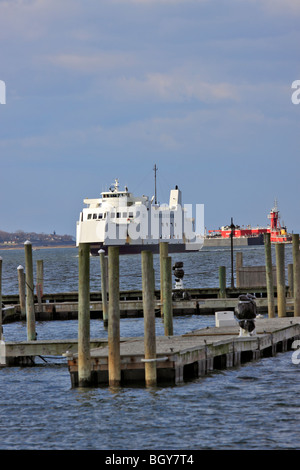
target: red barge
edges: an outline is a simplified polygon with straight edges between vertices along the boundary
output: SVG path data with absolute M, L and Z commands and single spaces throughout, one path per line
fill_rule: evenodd
M 288 233 L 285 226 L 281 226 L 277 203 L 275 200 L 275 204 L 268 215 L 270 222 L 270 226 L 266 227 L 250 227 L 252 226 L 242 227 L 235 225 L 231 230 L 231 226 L 227 225 L 217 230 L 209 230 L 208 235 L 206 234 L 204 246 L 225 246 L 230 244 L 231 232 L 232 230 L 233 240 L 236 245 L 242 246 L 249 245 L 263 245 L 263 233 L 270 233 L 270 238 L 272 243 L 292 243 L 292 235 Z

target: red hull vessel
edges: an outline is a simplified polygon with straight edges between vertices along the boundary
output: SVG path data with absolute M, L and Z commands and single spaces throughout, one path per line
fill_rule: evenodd
M 268 217 L 270 220 L 270 227 L 261 227 L 253 228 L 249 226 L 242 228 L 236 225 L 233 229 L 232 234 L 234 238 L 261 238 L 264 233 L 270 233 L 270 238 L 272 243 L 292 243 L 292 235 L 288 234 L 285 226 L 281 226 L 279 218 L 279 213 L 276 201 L 275 200 L 275 205 L 268 215 Z M 216 230 L 209 230 L 209 237 L 219 237 L 223 239 L 227 239 L 231 237 L 231 226 L 225 226 L 220 229 Z

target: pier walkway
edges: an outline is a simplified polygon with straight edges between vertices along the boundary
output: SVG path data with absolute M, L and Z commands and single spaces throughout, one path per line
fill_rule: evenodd
M 279 352 L 283 352 L 291 349 L 295 340 L 300 338 L 300 317 L 286 318 L 260 319 L 256 320 L 256 335 L 251 337 L 239 337 L 239 326 L 213 327 L 197 330 L 180 336 L 162 337 L 156 337 L 156 350 L 157 384 L 170 383 L 176 384 L 190 378 L 202 376 L 215 369 L 238 366 L 244 362 L 258 359 L 262 357 L 272 356 Z M 120 347 L 121 371 L 121 384 L 143 383 L 145 379 L 144 338 L 130 338 L 121 340 Z M 108 345 L 103 345 L 90 350 L 91 361 L 92 383 L 96 385 L 108 385 Z M 72 386 L 78 386 L 78 354 L 69 353 L 68 362 Z

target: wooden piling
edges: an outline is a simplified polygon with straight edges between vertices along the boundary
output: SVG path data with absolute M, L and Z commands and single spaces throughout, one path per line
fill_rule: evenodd
M 78 382 L 80 387 L 86 387 L 91 385 L 91 370 L 90 347 L 90 267 L 90 246 L 86 243 L 79 243 L 79 277 L 78 300 Z
M 224 266 L 220 266 L 219 269 L 219 298 L 226 298 L 226 267 Z
M 108 326 L 108 311 L 107 290 L 107 260 L 105 256 L 105 252 L 104 250 L 100 250 L 98 251 L 100 259 L 101 275 L 101 284 L 102 300 L 103 322 L 104 326 Z
M 108 246 L 108 265 L 109 287 L 108 328 L 108 361 L 109 383 L 110 386 L 119 386 L 121 381 L 120 350 L 120 318 L 119 295 L 119 246 Z
M 292 240 L 293 262 L 293 275 L 294 281 L 293 285 L 294 297 L 294 316 L 300 316 L 300 266 L 299 243 L 299 234 L 292 234 Z
M 21 315 L 21 319 L 25 319 L 26 317 L 26 304 L 25 285 L 25 275 L 23 266 L 19 265 L 17 269 L 18 273 L 18 279 L 19 299 Z
M 173 319 L 172 296 L 172 268 L 171 264 L 172 260 L 171 257 L 162 257 L 162 273 L 163 295 L 163 310 L 164 328 L 164 332 L 165 336 L 173 336 Z
M 39 311 L 42 311 L 42 301 L 43 293 L 44 285 L 43 287 L 44 281 L 44 275 L 43 260 L 37 260 L 36 265 L 36 274 L 37 272 L 36 279 L 36 293 L 39 307 Z
M 35 321 L 34 296 L 33 268 L 32 255 L 32 246 L 31 242 L 27 240 L 24 244 L 25 252 L 25 259 L 26 281 L 26 310 L 27 332 L 27 340 L 29 341 L 36 340 Z
M 237 252 L 236 255 L 236 285 L 238 289 L 240 286 L 240 268 L 244 267 L 243 266 L 243 253 L 241 252 Z
M 155 323 L 154 293 L 153 274 L 153 254 L 149 251 L 142 251 L 142 275 L 143 297 L 144 325 L 144 348 L 145 360 L 145 380 L 146 386 L 152 386 L 156 385 L 157 381 L 156 358 L 156 346 Z
M 287 269 L 288 267 L 288 278 L 289 294 L 288 294 L 290 298 L 293 298 L 294 294 L 293 287 L 294 280 L 293 282 L 293 264 L 288 264 Z
M 163 301 L 164 303 L 163 294 L 162 279 L 163 275 L 162 260 L 163 258 L 168 256 L 168 242 L 161 242 L 159 243 L 160 263 L 160 296 L 161 312 L 161 316 L 163 316 Z
M 286 317 L 286 306 L 285 289 L 285 264 L 284 247 L 284 243 L 276 243 L 275 249 L 276 255 L 276 261 L 277 283 L 277 303 L 278 317 Z
M 264 233 L 265 256 L 266 268 L 266 283 L 267 287 L 268 309 L 268 318 L 274 318 L 275 316 L 274 290 L 273 282 L 273 278 L 272 259 L 271 246 L 270 233 Z

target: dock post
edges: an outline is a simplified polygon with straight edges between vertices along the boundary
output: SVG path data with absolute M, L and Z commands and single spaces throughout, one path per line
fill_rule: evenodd
M 143 297 L 144 325 L 144 341 L 145 363 L 145 380 L 146 386 L 155 386 L 157 382 L 156 357 L 156 346 L 155 323 L 154 291 L 153 276 L 153 254 L 149 251 L 142 251 L 142 275 Z
M 267 288 L 268 310 L 268 318 L 274 318 L 275 316 L 274 293 L 273 278 L 272 259 L 271 248 L 270 233 L 264 233 L 265 256 L 266 266 L 266 282 Z
M 294 297 L 293 282 L 293 264 L 288 264 L 287 269 L 288 267 L 288 284 L 289 288 L 288 293 L 289 297 L 292 298 Z
M 79 243 L 79 278 L 78 301 L 78 382 L 80 387 L 87 387 L 91 385 L 91 371 L 90 348 L 90 278 L 90 247 L 88 243 Z
M 238 289 L 240 286 L 240 268 L 244 267 L 243 266 L 243 253 L 241 252 L 237 252 L 236 255 L 236 285 Z
M 285 264 L 284 247 L 284 243 L 277 243 L 275 247 L 276 255 L 276 262 L 277 284 L 277 301 L 278 317 L 286 317 L 286 303 L 285 294 L 286 296 L 285 287 Z
M 172 276 L 171 257 L 162 257 L 162 273 L 163 295 L 163 308 L 164 328 L 164 332 L 165 336 L 173 336 L 173 317 L 172 294 Z
M 34 293 L 33 273 L 32 250 L 32 246 L 31 242 L 27 240 L 24 244 L 25 250 L 25 259 L 26 279 L 25 284 L 26 282 L 26 309 L 27 331 L 27 340 L 29 341 L 36 340 L 35 321 Z
M 121 378 L 120 353 L 120 326 L 119 285 L 119 246 L 108 246 L 108 264 L 109 286 L 108 320 L 108 358 L 109 386 L 116 387 L 120 386 Z
M 224 266 L 220 266 L 219 269 L 219 298 L 226 298 L 226 267 Z
M 18 273 L 18 282 L 19 294 L 19 298 L 21 314 L 21 319 L 25 319 L 26 317 L 26 305 L 25 286 L 25 275 L 23 266 L 19 265 L 17 269 Z
M 160 263 L 160 302 L 161 308 L 160 306 L 161 314 L 162 318 L 163 316 L 163 301 L 164 303 L 163 295 L 163 291 L 162 280 L 163 276 L 162 265 L 162 258 L 167 257 L 168 255 L 168 242 L 161 242 L 159 243 Z
M 2 341 L 3 334 L 2 321 L 2 257 L 0 257 L 0 341 Z
M 101 270 L 101 286 L 102 298 L 102 302 L 103 320 L 104 326 L 108 326 L 108 311 L 107 290 L 107 265 L 105 255 L 105 251 L 103 250 L 99 250 L 98 253 L 99 253 Z
M 42 306 L 43 286 L 43 276 L 44 278 L 43 271 L 43 260 L 37 260 L 37 266 L 36 264 L 37 270 L 36 288 L 37 300 L 38 298 L 39 311 L 42 311 Z
M 299 234 L 292 234 L 292 240 L 293 262 L 293 274 L 294 282 L 293 286 L 294 296 L 294 316 L 300 316 L 300 266 L 299 243 Z

